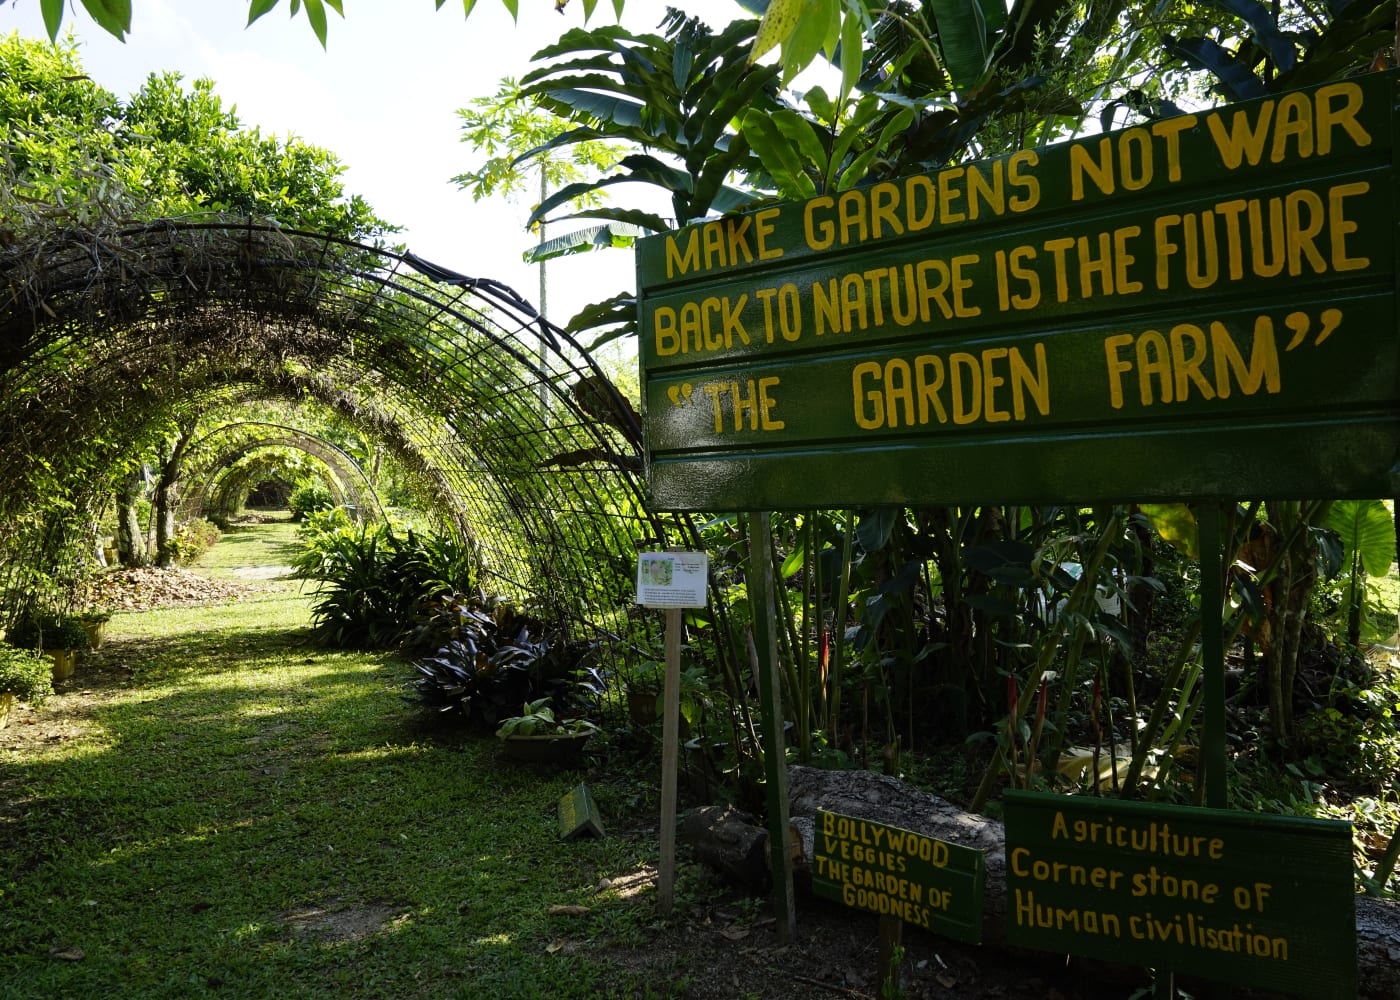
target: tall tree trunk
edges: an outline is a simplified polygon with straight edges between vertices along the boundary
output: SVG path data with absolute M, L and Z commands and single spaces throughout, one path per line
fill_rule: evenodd
M 193 421 L 188 421 L 180 425 L 179 432 L 161 466 L 153 497 L 156 531 L 156 565 L 167 568 L 178 561 L 178 552 L 173 544 L 176 530 L 175 508 L 177 500 L 176 488 L 183 456 L 193 439 L 195 426 Z
M 117 541 L 118 559 L 121 565 L 128 568 L 143 566 L 147 563 L 147 545 L 136 507 L 144 488 L 144 478 L 141 466 L 136 466 L 128 475 L 117 492 Z

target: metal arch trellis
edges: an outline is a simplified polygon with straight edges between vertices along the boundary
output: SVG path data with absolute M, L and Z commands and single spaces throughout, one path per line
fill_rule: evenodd
M 244 420 L 222 424 L 188 447 L 181 479 L 188 483 L 181 496 L 181 517 L 186 519 L 206 513 L 206 499 L 219 492 L 213 488 L 230 466 L 256 450 L 277 447 L 288 447 L 302 452 L 318 460 L 327 469 L 338 502 L 355 508 L 357 517 L 380 520 L 384 517 L 383 506 L 371 480 L 355 459 L 333 443 L 303 429 L 269 421 Z
M 45 571 L 61 555 L 53 544 L 20 547 L 46 519 L 63 516 L 54 492 L 82 499 L 70 521 L 90 518 L 122 454 L 174 413 L 192 413 L 233 386 L 289 397 L 311 392 L 420 461 L 443 487 L 459 523 L 469 526 L 482 557 L 482 587 L 531 602 L 549 615 L 601 634 L 622 637 L 632 616 L 629 567 L 638 546 L 696 542 L 691 522 L 650 512 L 639 480 L 641 431 L 631 407 L 579 343 L 498 282 L 459 275 L 405 253 L 243 220 L 197 218 L 92 230 L 61 229 L 0 249 L 0 483 L 0 550 L 32 571 Z M 0 576 L 0 607 L 12 608 L 23 574 Z

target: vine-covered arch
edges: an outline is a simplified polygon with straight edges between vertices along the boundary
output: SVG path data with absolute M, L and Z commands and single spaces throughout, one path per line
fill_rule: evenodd
M 325 479 L 337 503 L 352 509 L 358 519 L 383 520 L 383 506 L 370 478 L 353 457 L 332 442 L 302 429 L 270 421 L 241 420 L 220 425 L 188 446 L 180 476 L 181 516 L 186 519 L 211 513 L 230 514 L 241 504 L 250 486 L 249 476 L 254 469 L 240 468 L 242 460 L 268 449 L 289 448 L 311 457 L 326 471 Z
M 103 230 L 57 229 L 0 251 L 0 480 L 0 545 L 7 568 L 0 576 L 0 599 L 5 602 L 37 575 L 55 572 L 138 449 L 167 426 L 232 398 L 314 398 L 369 433 L 433 486 L 446 520 L 470 532 L 480 556 L 483 588 L 528 599 L 543 613 L 618 635 L 629 612 L 634 550 L 689 530 L 684 522 L 664 521 L 646 510 L 640 479 L 640 430 L 635 412 L 584 349 L 503 284 L 453 273 L 407 254 L 253 222 L 206 218 L 153 222 Z

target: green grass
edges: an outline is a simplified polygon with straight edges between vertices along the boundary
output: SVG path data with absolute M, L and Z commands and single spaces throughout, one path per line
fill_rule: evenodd
M 0 997 L 326 997 L 655 995 L 620 956 L 638 943 L 655 917 L 651 887 L 630 898 L 596 888 L 604 876 L 623 884 L 655 855 L 651 838 L 560 841 L 556 803 L 583 775 L 523 770 L 501 760 L 496 739 L 431 729 L 420 708 L 402 698 L 408 668 L 390 656 L 319 651 L 305 645 L 306 601 L 291 587 L 225 605 L 117 615 L 101 655 L 112 681 L 87 680 L 94 694 L 60 699 L 82 726 L 74 739 L 34 742 L 1 758 L 0 863 Z M 256 529 L 216 545 L 208 557 L 225 571 L 235 567 L 230 540 L 279 563 L 286 555 Z M 597 778 L 593 786 L 606 815 L 628 786 Z M 584 916 L 549 916 L 554 904 L 587 905 Z M 56 954 L 76 947 L 85 957 L 73 962 Z

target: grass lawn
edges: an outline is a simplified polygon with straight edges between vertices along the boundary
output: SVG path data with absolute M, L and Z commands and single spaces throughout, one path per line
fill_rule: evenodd
M 648 987 L 642 964 L 629 958 L 655 920 L 653 887 L 645 873 L 655 854 L 653 797 L 634 779 L 589 778 L 604 817 L 621 829 L 603 840 L 560 841 L 556 803 L 584 775 L 523 769 L 502 760 L 496 739 L 435 728 L 417 705 L 403 699 L 407 666 L 390 656 L 322 651 L 305 645 L 307 602 L 293 582 L 261 583 L 241 601 L 116 615 L 106 643 L 46 707 L 0 731 L 0 997 L 558 997 L 667 995 L 683 978 Z M 209 574 L 234 579 L 249 564 L 289 562 L 290 527 L 274 523 L 236 532 L 209 551 Z M 628 836 L 626 815 L 636 808 L 642 825 Z M 588 908 L 579 915 L 550 915 L 560 905 Z

